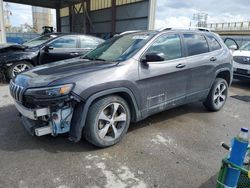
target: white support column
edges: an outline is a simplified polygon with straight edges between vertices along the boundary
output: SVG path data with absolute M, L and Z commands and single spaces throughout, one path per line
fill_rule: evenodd
M 4 13 L 3 4 L 3 0 L 0 0 L 0 43 L 5 43 L 6 41 L 6 36 L 4 22 Z
M 155 18 L 156 8 L 157 0 L 149 0 L 149 12 L 148 16 L 149 14 L 148 21 L 148 30 L 154 30 L 155 26 Z

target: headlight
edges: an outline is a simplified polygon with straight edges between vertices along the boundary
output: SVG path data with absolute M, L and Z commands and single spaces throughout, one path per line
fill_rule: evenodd
M 39 88 L 29 89 L 25 92 L 25 95 L 32 96 L 36 98 L 41 98 L 39 99 L 46 98 L 52 98 L 64 96 L 70 93 L 73 88 L 74 85 L 72 84 L 66 84 L 64 85 L 48 87 Z

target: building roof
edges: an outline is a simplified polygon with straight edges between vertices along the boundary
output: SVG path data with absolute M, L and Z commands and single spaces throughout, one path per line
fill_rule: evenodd
M 18 3 L 23 4 L 35 6 L 37 6 L 49 8 L 61 8 L 71 5 L 69 4 L 73 4 L 83 2 L 83 0 L 3 0 L 6 2 Z

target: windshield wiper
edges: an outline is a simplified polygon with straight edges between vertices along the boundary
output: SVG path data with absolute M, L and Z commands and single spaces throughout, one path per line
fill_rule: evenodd
M 105 59 L 97 58 L 92 58 L 85 56 L 86 57 L 82 57 L 82 59 L 94 60 L 101 61 L 107 61 Z

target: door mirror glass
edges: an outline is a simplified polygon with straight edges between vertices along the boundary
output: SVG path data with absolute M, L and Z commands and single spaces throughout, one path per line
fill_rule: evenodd
M 145 55 L 145 59 L 144 57 L 143 62 L 155 62 L 164 61 L 165 60 L 164 55 L 163 53 L 148 53 Z

